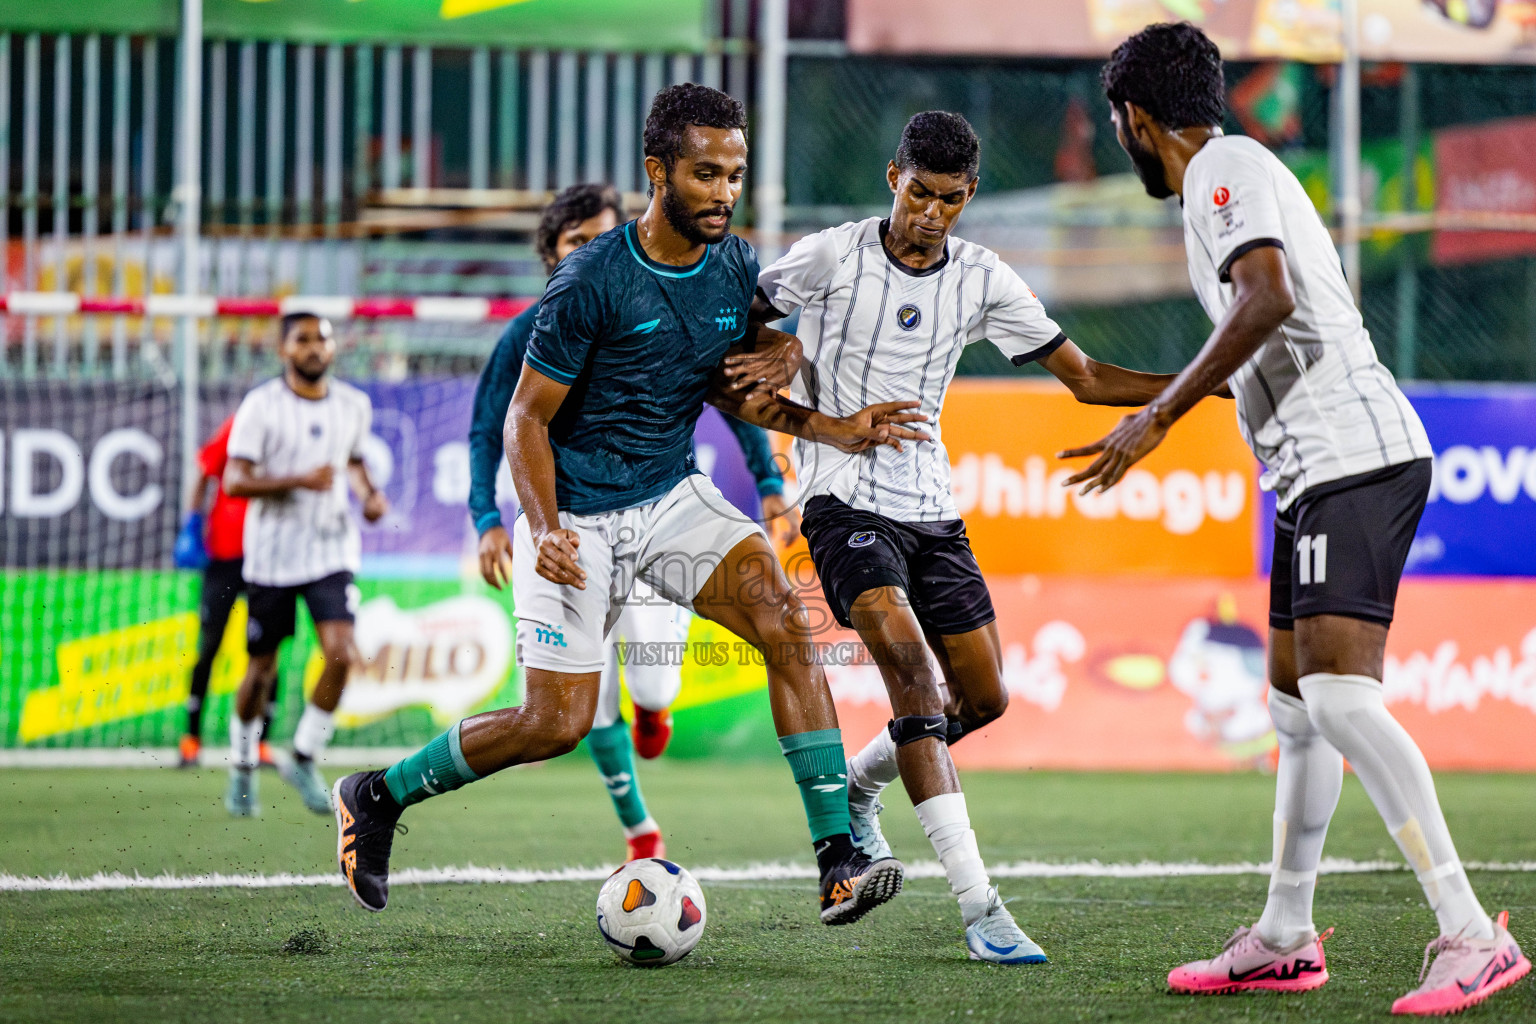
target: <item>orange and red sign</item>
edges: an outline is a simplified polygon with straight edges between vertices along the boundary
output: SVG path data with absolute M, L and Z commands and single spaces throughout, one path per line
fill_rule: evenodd
M 952 748 L 960 768 L 1014 769 L 1199 770 L 1243 768 L 1266 763 L 1275 744 L 1266 701 L 1267 582 L 1263 580 L 1095 578 L 992 576 L 989 580 L 1003 646 L 1003 676 L 1012 700 L 1004 717 Z M 1536 581 L 1443 581 L 1420 579 L 1404 582 L 1388 648 L 1384 685 L 1389 709 L 1417 740 L 1434 769 L 1536 771 Z M 855 746 L 890 719 L 890 705 L 876 666 L 830 663 L 826 667 L 846 741 Z M 841 631 L 818 639 L 858 643 L 852 634 Z
M 940 420 L 950 458 L 956 502 L 983 570 L 988 573 L 1061 573 L 1172 574 L 1246 576 L 1254 571 L 1256 524 L 1255 461 L 1239 435 L 1231 402 L 1207 399 L 1176 424 L 1162 444 L 1110 491 L 1085 497 L 1061 483 L 1089 460 L 1064 463 L 1055 454 L 1105 437 L 1127 410 L 1082 405 L 1056 383 L 965 380 L 951 386 Z

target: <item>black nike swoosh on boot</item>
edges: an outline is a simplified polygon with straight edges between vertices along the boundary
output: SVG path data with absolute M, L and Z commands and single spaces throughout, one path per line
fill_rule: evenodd
M 1316 973 L 1322 970 L 1321 966 L 1309 960 L 1298 960 L 1289 968 L 1280 967 L 1273 963 L 1260 966 L 1249 971 L 1240 973 L 1229 968 L 1229 980 L 1235 982 L 1272 979 L 1277 980 L 1293 980 L 1305 973 Z
M 1469 982 L 1457 982 L 1458 987 L 1465 995 L 1469 995 L 1498 977 L 1515 966 L 1517 960 L 1512 950 L 1506 950 L 1502 957 L 1491 961 Z

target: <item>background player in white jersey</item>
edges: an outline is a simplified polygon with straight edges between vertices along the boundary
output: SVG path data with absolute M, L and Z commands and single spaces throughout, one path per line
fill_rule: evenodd
M 1326 230 L 1294 174 L 1256 141 L 1223 135 L 1224 85 L 1220 52 L 1198 28 L 1182 24 L 1151 26 L 1119 46 L 1101 75 L 1119 139 L 1152 197 L 1181 197 L 1190 271 L 1198 296 L 1217 328 L 1196 358 L 1152 405 L 1123 421 L 1105 439 L 1062 456 L 1097 455 L 1070 483 L 1105 490 L 1158 444 L 1172 424 L 1222 380 L 1230 381 L 1243 434 L 1265 467 L 1261 483 L 1279 499 L 1271 586 L 1270 707 L 1280 744 L 1274 835 L 1274 864 L 1266 907 L 1255 927 L 1239 929 L 1218 956 L 1174 969 L 1168 982 L 1176 991 L 1213 993 L 1252 988 L 1300 990 L 1318 987 L 1328 978 L 1320 935 L 1313 929 L 1312 898 L 1326 830 L 1339 797 L 1346 757 L 1418 877 L 1442 932 L 1425 954 L 1438 954 L 1417 988 L 1393 1003 L 1393 1013 L 1444 1015 L 1478 1002 L 1527 973 L 1530 965 L 1500 920 L 1492 921 L 1476 899 L 1450 837 L 1425 760 L 1414 741 L 1385 708 L 1380 680 L 1398 584 L 1431 481 L 1431 450 L 1420 420 L 1374 351 Z
M 1134 372 L 1088 359 L 1060 330 L 1030 289 L 994 252 L 950 235 L 977 186 L 981 145 L 971 127 L 959 114 L 934 111 L 913 116 L 886 174 L 894 199 L 890 217 L 845 224 L 808 236 L 759 275 L 753 318 L 771 321 L 797 309 L 804 362 L 793 386 L 793 399 L 834 417 L 874 402 L 916 400 L 927 418 L 928 444 L 850 453 L 805 439 L 795 441 L 804 510 L 803 528 L 830 607 L 840 624 L 856 629 L 880 666 L 896 718 L 848 763 L 849 806 L 856 842 L 873 859 L 892 856 L 879 827 L 879 793 L 900 774 L 959 901 L 972 958 L 1011 964 L 1045 962 L 1045 954 L 1017 927 L 988 880 L 947 745 L 1000 716 L 1007 705 L 995 613 L 954 502 L 940 416 L 945 393 L 966 344 L 989 339 L 1018 365 L 1037 360 L 1088 404 L 1139 405 L 1155 397 L 1172 377 Z
M 280 763 L 281 776 L 299 791 L 307 807 L 318 813 L 330 812 L 329 791 L 314 762 L 334 732 L 333 714 L 357 656 L 352 629 L 359 594 L 353 580 L 360 561 L 360 534 L 348 502 L 348 483 L 362 501 L 363 517 L 374 523 L 388 512 L 387 498 L 369 479 L 361 448 L 371 429 L 372 403 L 362 391 L 327 376 L 336 352 L 331 323 L 314 315 L 293 314 L 283 317 L 280 350 L 284 373 L 248 392 L 237 411 L 230 434 L 224 482 L 227 494 L 250 499 L 245 522 L 243 575 L 248 587 L 248 671 L 238 692 L 231 727 L 233 762 L 226 806 L 233 815 L 259 814 L 255 771 L 260 724 L 276 670 L 278 647 L 295 631 L 296 601 L 302 596 L 316 629 L 325 664 L 294 734 L 292 760 Z

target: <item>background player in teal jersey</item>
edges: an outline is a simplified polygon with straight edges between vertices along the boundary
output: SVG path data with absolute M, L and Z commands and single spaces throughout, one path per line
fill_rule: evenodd
M 661 830 L 646 806 L 633 757 L 655 758 L 663 752 L 672 733 L 670 708 L 681 687 L 681 663 L 671 657 L 628 661 L 623 673 L 634 705 L 633 742 L 620 710 L 620 645 L 676 645 L 685 642 L 692 617 L 688 610 L 655 595 L 639 580 L 609 638 L 597 710 L 586 742 L 620 819 L 630 859 L 666 855 Z M 536 302 L 507 325 L 483 371 L 476 392 L 470 435 L 470 514 L 479 534 L 479 560 L 482 577 L 497 590 L 511 581 L 512 541 L 497 505 L 497 477 L 502 461 L 502 431 L 540 303 Z M 623 219 L 622 199 L 610 185 L 584 184 L 567 187 L 543 210 L 534 243 L 548 273 L 580 246 L 617 226 Z M 765 523 L 784 522 L 792 538 L 798 527 L 798 515 L 783 498 L 783 480 L 763 429 L 728 415 L 727 420 L 755 479 Z
M 558 266 L 539 310 L 503 436 L 523 511 L 514 529 L 513 585 L 526 690 L 525 705 L 469 717 L 388 770 L 353 774 L 335 786 L 339 865 L 356 900 L 370 911 L 385 908 L 393 831 L 403 808 L 516 764 L 540 761 L 572 750 L 592 726 L 606 637 L 638 577 L 663 596 L 722 625 L 755 647 L 765 660 L 774 722 L 805 806 L 821 876 L 821 920 L 847 924 L 899 892 L 903 867 L 892 858 L 874 862 L 854 848 L 849 835 L 844 755 L 832 698 L 811 642 L 808 618 L 758 524 L 735 512 L 695 465 L 691 435 L 705 399 L 751 423 L 851 450 L 928 439 L 907 423 L 924 419 L 911 402 L 883 403 L 837 419 L 785 400 L 769 387 L 727 391 L 721 371 L 728 351 L 789 341 L 779 333 L 746 322 L 759 271 L 752 247 L 727 231 L 746 169 L 745 111 L 739 101 L 691 82 L 659 92 L 645 124 L 645 162 L 653 197 L 643 216 L 580 247 Z

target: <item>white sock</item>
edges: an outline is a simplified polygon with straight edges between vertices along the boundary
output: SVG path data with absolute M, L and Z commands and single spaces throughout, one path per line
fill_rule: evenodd
M 296 728 L 293 741 L 294 752 L 299 756 L 313 759 L 325 749 L 335 731 L 334 717 L 332 712 L 324 711 L 312 703 L 308 703 Z
M 231 716 L 229 728 L 233 765 L 241 769 L 253 769 L 257 766 L 259 758 L 258 749 L 262 720 L 258 718 L 248 723 L 244 722 L 235 714 Z
M 861 793 L 868 797 L 877 796 L 887 786 L 899 777 L 896 756 L 896 746 L 887 729 L 882 728 L 861 751 L 848 761 L 848 784 L 851 793 Z
M 1315 932 L 1312 913 L 1317 873 L 1329 821 L 1336 808 L 1342 788 L 1343 758 L 1311 721 L 1306 704 L 1271 687 L 1267 698 L 1279 745 L 1273 840 L 1273 866 L 1266 905 L 1256 927 L 1261 938 L 1274 949 L 1289 949 Z
M 1416 743 L 1385 708 L 1381 683 L 1366 676 L 1316 673 L 1298 680 L 1311 718 L 1330 743 L 1348 759 L 1406 859 L 1415 872 L 1434 911 L 1443 935 L 1460 934 L 1473 939 L 1491 939 L 1494 933 L 1491 920 L 1478 902 L 1457 854 L 1442 813 L 1428 766 Z
M 643 821 L 633 826 L 623 826 L 623 833 L 626 839 L 632 839 L 638 836 L 659 831 L 659 826 L 652 816 L 648 815 Z
M 990 902 L 990 882 L 979 852 L 974 832 L 971 828 L 963 792 L 936 796 L 916 805 L 915 812 L 943 867 L 952 890 L 958 899 L 965 924 L 970 925 L 985 915 Z

